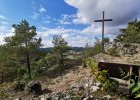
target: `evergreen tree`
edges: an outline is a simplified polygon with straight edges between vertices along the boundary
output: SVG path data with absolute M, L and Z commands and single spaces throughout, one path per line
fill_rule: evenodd
M 67 44 L 68 44 L 64 39 L 64 37 L 63 39 L 61 35 L 57 35 L 53 37 L 53 41 L 52 42 L 54 46 L 53 51 L 57 56 L 57 62 L 59 65 L 60 66 L 64 66 L 64 53 L 67 52 L 67 51 L 69 48 Z
M 128 23 L 127 27 L 122 29 L 120 29 L 120 30 L 122 34 L 118 35 L 116 39 L 115 40 L 116 42 L 131 43 L 140 43 L 140 21 L 137 21 L 137 19 L 133 21 Z
M 15 53 L 17 58 L 21 58 L 20 59 L 16 59 L 19 65 L 20 64 L 25 65 L 24 63 L 26 63 L 26 68 L 27 66 L 29 76 L 31 80 L 31 59 L 30 59 L 32 55 L 34 55 L 36 50 L 41 46 L 41 42 L 42 40 L 43 39 L 39 38 L 38 39 L 34 37 L 37 35 L 36 31 L 36 27 L 34 26 L 30 26 L 28 22 L 26 20 L 22 20 L 19 24 L 16 24 L 12 25 L 14 29 L 14 35 L 10 37 L 6 37 L 5 39 L 6 45 L 10 47 L 16 51 L 12 52 Z

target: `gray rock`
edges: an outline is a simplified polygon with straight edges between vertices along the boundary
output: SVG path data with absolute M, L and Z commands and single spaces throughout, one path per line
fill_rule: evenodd
M 40 98 L 40 100 L 51 100 L 51 96 L 48 94 L 44 94 L 46 95 L 41 95 Z
M 97 82 L 93 85 L 100 87 L 101 83 Z
M 16 100 L 23 100 L 19 97 L 17 98 L 14 99 Z
M 105 95 L 107 96 L 103 96 L 103 98 L 109 100 L 107 99 L 111 99 L 111 96 L 109 95 Z
M 38 94 L 42 93 L 42 87 L 39 81 L 31 81 L 27 84 L 26 88 L 26 92 L 29 93 Z
M 68 95 L 64 98 L 67 100 L 70 99 L 70 95 Z
M 91 86 L 92 93 L 93 92 L 95 92 L 100 89 L 98 86 L 93 86 L 95 85 Z
M 89 97 L 87 97 L 82 100 L 89 100 Z

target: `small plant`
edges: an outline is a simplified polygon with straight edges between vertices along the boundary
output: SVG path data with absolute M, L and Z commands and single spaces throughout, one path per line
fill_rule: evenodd
M 107 70 L 102 70 L 99 68 L 98 67 L 97 62 L 92 58 L 87 58 L 86 61 L 86 65 L 90 68 L 91 72 L 95 77 L 95 81 L 96 81 L 101 83 L 101 90 L 103 90 L 113 95 L 114 94 L 118 91 L 119 83 L 116 81 L 112 79 L 111 80 Z
M 130 83 L 128 87 L 130 91 L 130 96 L 135 96 L 135 98 L 140 98 L 140 83 L 138 82 L 136 82 L 132 79 L 128 80 L 130 81 Z
M 0 96 L 1 98 L 0 99 L 4 98 L 8 96 L 7 92 L 3 89 L 3 91 L 1 88 L 0 92 Z
M 108 54 L 112 56 L 116 56 L 114 57 L 120 56 L 118 54 L 117 47 L 111 47 L 113 48 L 109 48 L 107 51 L 107 55 Z
M 128 88 L 129 88 L 130 93 L 130 97 L 139 98 L 140 98 L 140 82 L 137 82 L 138 76 L 137 76 L 133 73 L 131 74 L 127 73 L 127 75 L 126 75 L 122 78 L 129 82 Z
M 23 66 L 19 68 L 18 71 L 18 79 L 19 83 L 27 84 L 30 80 L 30 77 L 25 68 Z

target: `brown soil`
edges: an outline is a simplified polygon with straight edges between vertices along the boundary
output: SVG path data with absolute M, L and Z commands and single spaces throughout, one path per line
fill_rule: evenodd
M 50 83 L 49 84 L 46 82 L 43 83 L 43 88 L 47 88 L 53 92 L 56 91 L 54 92 L 59 91 L 65 91 L 67 88 L 68 90 L 68 88 L 71 84 L 76 83 L 80 81 L 90 80 L 92 78 L 90 72 L 88 68 L 84 68 L 81 66 L 75 66 L 77 67 L 71 70 L 66 70 L 66 73 L 61 75 L 61 76 L 56 77 L 58 78 L 50 79 Z M 49 85 L 46 85 L 47 84 Z

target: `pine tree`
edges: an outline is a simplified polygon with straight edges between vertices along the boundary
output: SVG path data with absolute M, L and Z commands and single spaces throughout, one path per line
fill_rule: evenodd
M 68 44 L 64 39 L 64 37 L 63 39 L 61 35 L 57 35 L 53 37 L 53 41 L 52 42 L 54 46 L 53 51 L 57 56 L 57 61 L 59 65 L 60 66 L 64 66 L 64 53 L 67 52 L 68 48 L 69 50 L 69 46 L 66 44 Z
M 41 45 L 41 43 L 42 39 L 40 38 L 38 38 L 38 39 L 34 37 L 37 35 L 36 31 L 36 27 L 34 26 L 30 26 L 28 22 L 26 20 L 22 20 L 19 24 L 14 24 L 12 25 L 14 29 L 14 35 L 10 37 L 7 37 L 5 38 L 6 46 L 8 46 L 15 50 L 15 51 L 12 52 L 15 53 L 17 58 L 16 60 L 18 65 L 19 64 L 25 65 L 24 63 L 26 63 L 26 68 L 27 66 L 29 78 L 31 79 L 31 56 L 35 54 L 35 50 L 36 52 L 37 50 Z
M 118 35 L 116 39 L 115 40 L 116 42 L 131 43 L 140 43 L 140 21 L 137 21 L 137 19 L 133 21 L 128 23 L 127 27 L 122 29 L 120 29 L 120 30 L 122 34 Z

